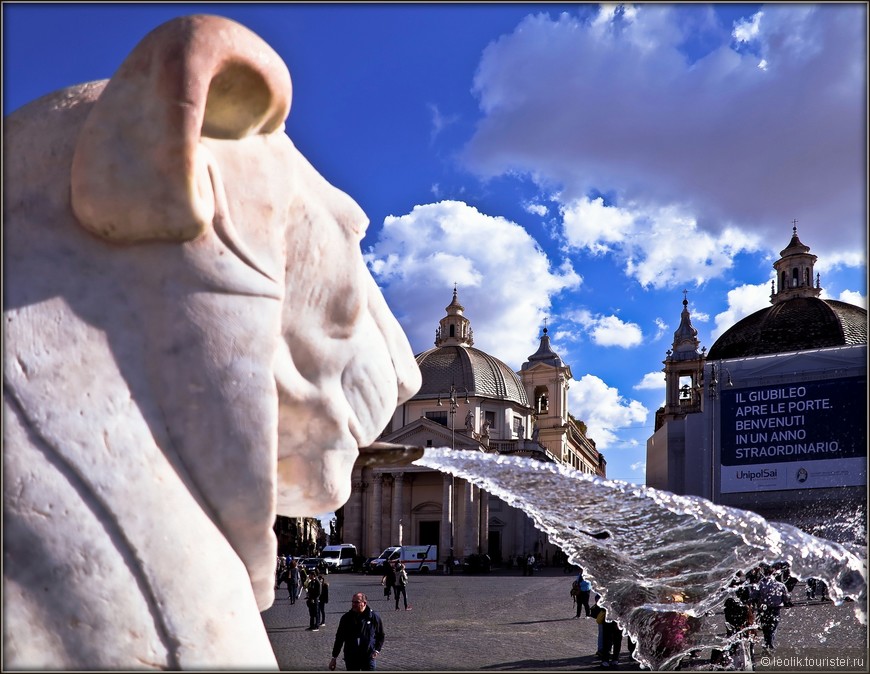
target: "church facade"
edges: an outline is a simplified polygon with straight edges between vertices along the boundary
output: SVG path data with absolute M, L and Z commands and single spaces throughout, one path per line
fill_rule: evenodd
M 516 372 L 500 360 L 474 347 L 473 330 L 455 291 L 436 332 L 435 347 L 415 356 L 422 373 L 421 391 L 397 409 L 379 441 L 421 447 L 445 447 L 459 450 L 516 455 L 565 464 L 591 474 L 606 476 L 606 462 L 586 433 L 585 426 L 568 412 L 567 391 L 572 376 L 570 367 L 552 350 L 545 327 L 538 350 Z M 549 560 L 557 549 L 524 513 L 465 480 L 418 466 L 389 467 L 356 466 L 353 473 L 351 497 L 337 514 L 343 543 L 354 543 L 363 556 L 374 556 L 390 545 L 438 545 L 439 565 L 452 553 L 459 558 L 486 552 L 495 563 L 531 554 Z
M 821 300 L 820 278 L 813 270 L 817 258 L 799 239 L 795 227 L 791 241 L 774 264 L 776 275 L 771 288 L 771 306 L 748 316 L 727 330 L 707 352 L 700 345 L 684 298 L 680 325 L 664 363 L 666 387 L 665 405 L 657 411 L 654 435 L 647 440 L 647 485 L 680 494 L 699 495 L 716 503 L 755 511 L 770 520 L 786 522 L 836 540 L 844 532 L 836 530 L 837 525 L 866 511 L 867 421 L 867 310 L 836 300 Z

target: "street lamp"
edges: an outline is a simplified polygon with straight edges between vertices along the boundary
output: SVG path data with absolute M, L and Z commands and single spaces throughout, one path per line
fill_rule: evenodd
M 459 403 L 456 397 L 457 391 L 454 383 L 451 383 L 450 393 L 442 394 L 448 397 L 448 402 L 450 407 L 449 412 L 451 419 L 451 450 L 455 450 L 455 416 Z M 451 514 L 450 512 L 451 555 L 455 549 L 455 543 L 454 539 L 455 531 L 456 506 L 455 487 L 455 476 L 451 473 Z M 442 395 L 438 394 L 437 406 L 443 406 Z M 467 387 L 465 390 L 465 404 L 469 404 Z
M 449 396 L 449 400 L 448 400 L 450 407 L 449 413 L 451 417 L 451 449 L 455 450 L 455 414 L 459 405 L 459 403 L 456 398 L 457 391 L 453 382 L 451 386 L 449 393 L 443 395 Z M 438 394 L 437 406 L 443 406 L 442 399 L 442 394 Z M 469 404 L 467 387 L 465 390 L 465 404 Z
M 711 363 L 711 377 L 708 389 L 709 396 L 714 399 L 718 397 L 720 384 L 719 377 L 721 377 L 721 371 L 724 369 L 726 376 L 725 386 L 729 387 L 733 386 L 730 370 L 720 365 L 717 367 L 716 363 Z
M 710 458 L 711 462 L 710 469 L 710 501 L 716 504 L 716 490 L 715 492 L 717 463 L 716 458 L 716 435 L 717 409 L 721 413 L 719 409 L 721 403 L 717 401 L 713 403 L 710 416 L 711 422 L 710 440 L 711 444 L 710 451 Z M 720 394 L 722 372 L 724 369 L 725 375 L 725 381 L 724 386 L 729 387 L 733 386 L 733 383 L 730 371 L 720 364 L 710 363 L 711 374 L 710 381 L 708 385 L 708 396 L 715 401 L 719 398 Z

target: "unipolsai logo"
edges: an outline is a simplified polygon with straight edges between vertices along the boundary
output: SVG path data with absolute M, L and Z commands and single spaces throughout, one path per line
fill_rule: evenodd
M 763 468 L 758 470 L 748 470 L 742 469 L 737 471 L 736 475 L 736 479 L 753 481 L 760 480 L 775 480 L 778 474 L 777 469 Z

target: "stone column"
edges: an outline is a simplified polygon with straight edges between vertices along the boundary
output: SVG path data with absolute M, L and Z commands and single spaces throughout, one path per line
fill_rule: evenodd
M 463 555 L 466 556 L 477 553 L 478 541 L 479 513 L 477 501 L 479 489 L 470 483 L 466 483 L 465 488 L 465 525 L 464 548 Z
M 442 562 L 449 556 L 450 550 L 454 545 L 452 528 L 454 519 L 453 506 L 453 477 L 448 475 L 442 475 L 442 504 L 440 530 L 439 551 L 439 557 Z
M 479 548 L 481 553 L 488 553 L 488 543 L 489 497 L 489 493 L 479 488 L 478 496 L 480 513 L 479 526 Z
M 351 481 L 352 487 L 350 496 L 344 507 L 343 529 L 340 533 L 342 540 L 335 543 L 351 543 L 362 547 L 362 529 L 360 524 L 362 512 L 362 493 L 364 486 L 361 469 L 357 467 L 353 471 Z
M 394 479 L 391 509 L 391 538 L 388 545 L 399 545 L 399 523 L 402 517 L 403 491 L 403 486 L 404 474 L 400 472 L 392 474 Z
M 343 530 L 339 535 L 341 539 L 338 543 L 351 543 L 358 546 L 362 546 L 362 530 L 361 526 L 362 514 L 363 493 L 366 485 L 362 480 L 354 480 L 352 484 L 351 497 L 346 504 L 345 509 L 343 525 Z
M 382 540 L 383 474 L 376 471 L 373 475 L 373 490 L 371 528 L 371 541 L 367 549 L 368 553 L 367 556 L 377 556 L 383 549 Z

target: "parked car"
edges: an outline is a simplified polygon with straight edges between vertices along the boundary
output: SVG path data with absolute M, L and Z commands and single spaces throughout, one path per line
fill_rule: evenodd
M 317 557 L 308 557 L 300 560 L 300 564 L 308 571 L 317 571 L 323 573 L 327 571 L 323 558 Z
M 491 560 L 488 554 L 482 553 L 484 554 L 473 554 L 466 557 L 463 563 L 463 573 L 488 573 L 491 569 Z

